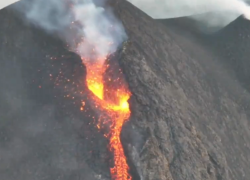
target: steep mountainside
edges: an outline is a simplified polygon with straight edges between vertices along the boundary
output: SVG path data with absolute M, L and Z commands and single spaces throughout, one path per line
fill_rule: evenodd
M 229 25 L 218 31 L 210 34 L 205 34 L 199 30 L 199 26 L 193 21 L 188 18 L 184 17 L 184 18 L 171 19 L 167 20 L 158 20 L 169 28 L 180 29 L 180 28 L 185 29 L 186 33 L 190 33 L 190 37 L 191 36 L 203 46 L 205 45 L 210 51 L 214 53 L 219 57 L 219 61 L 226 65 L 238 79 L 245 88 L 249 90 L 249 82 L 250 74 L 248 70 L 250 66 L 249 63 L 249 51 L 248 51 L 250 32 L 249 34 L 250 26 L 250 22 L 242 17 L 237 18 L 237 19 L 229 24 Z
M 250 76 L 249 70 L 250 66 L 249 55 L 250 55 L 249 51 L 250 43 L 250 22 L 242 17 L 240 17 L 234 21 L 225 28 L 221 30 L 215 34 L 204 38 L 210 47 L 215 52 L 220 56 L 221 56 L 225 63 L 229 65 L 234 71 L 236 75 L 244 86 L 249 90 L 250 90 L 250 86 L 249 82 Z
M 132 104 L 140 104 L 136 107 L 142 106 L 140 113 L 138 111 L 138 117 L 130 121 L 148 130 L 151 134 L 146 142 L 151 144 L 147 154 L 157 154 L 151 161 L 147 161 L 147 167 L 151 167 L 153 172 L 157 172 L 157 174 L 164 174 L 167 180 L 167 174 L 171 174 L 174 179 L 247 179 L 249 176 L 247 168 L 249 165 L 249 118 L 247 115 L 248 109 L 246 106 L 249 101 L 249 95 L 224 68 L 226 68 L 217 62 L 221 58 L 206 50 L 190 33 L 184 30 L 171 28 L 164 28 L 125 2 L 121 2 L 116 8 L 129 34 L 131 43 L 127 50 L 127 54 L 120 60 L 136 100 Z M 150 176 L 150 169 L 147 169 L 146 174 Z M 166 172 L 166 163 L 169 168 L 169 173 Z M 209 172 L 210 167 L 214 169 L 214 173 Z M 154 162 L 156 165 L 148 164 Z M 161 178 L 157 176 L 151 179 L 157 178 Z
M 223 65 L 218 63 L 221 57 L 209 51 L 207 46 L 202 46 L 198 40 L 190 33 L 176 26 L 165 27 L 152 19 L 127 2 L 122 0 L 110 2 L 115 12 L 124 24 L 129 38 L 116 53 L 114 60 L 118 62 L 123 71 L 126 80 L 132 93 L 130 104 L 132 114 L 130 119 L 123 129 L 122 140 L 134 180 L 201 180 L 232 180 L 237 179 L 248 180 L 250 176 L 248 169 L 250 165 L 250 141 L 249 110 L 246 106 L 250 99 L 249 95 Z M 108 164 L 110 155 L 107 149 L 108 142 L 96 129 L 88 115 L 79 111 L 80 103 L 89 93 L 85 86 L 85 68 L 81 63 L 80 58 L 67 50 L 62 42 L 27 23 L 23 23 L 16 14 L 9 9 L 5 9 L 0 12 L 1 31 L 0 38 L 0 85 L 0 173 L 2 179 L 39 180 L 77 180 L 84 179 L 91 180 L 110 179 Z M 74 94 L 74 98 L 64 98 L 76 91 L 83 91 L 82 95 Z M 87 102 L 86 107 L 91 107 Z

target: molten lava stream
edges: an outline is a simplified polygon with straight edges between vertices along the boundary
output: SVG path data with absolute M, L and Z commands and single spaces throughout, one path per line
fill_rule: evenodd
M 109 134 L 105 135 L 110 138 L 110 150 L 114 155 L 114 167 L 110 169 L 111 176 L 113 180 L 130 180 L 132 179 L 129 173 L 129 167 L 126 161 L 126 157 L 121 143 L 120 136 L 123 124 L 130 116 L 130 111 L 129 107 L 128 100 L 130 96 L 130 92 L 125 85 L 120 85 L 123 87 L 115 88 L 109 87 L 104 89 L 104 85 L 103 76 L 107 66 L 104 66 L 103 61 L 96 61 L 100 63 L 89 63 L 83 60 L 86 66 L 87 70 L 87 74 L 86 78 L 88 89 L 97 97 L 93 98 L 98 108 L 107 113 L 112 122 L 111 125 Z

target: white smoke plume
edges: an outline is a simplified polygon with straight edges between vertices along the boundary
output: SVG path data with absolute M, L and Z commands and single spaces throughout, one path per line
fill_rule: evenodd
M 122 25 L 114 16 L 111 11 L 106 11 L 102 8 L 96 6 L 93 1 L 89 0 L 75 6 L 73 10 L 75 14 L 76 21 L 80 22 L 82 26 L 79 30 L 83 33 L 82 36 L 84 36 L 84 42 L 79 45 L 77 49 L 79 54 L 84 56 L 90 57 L 91 55 L 89 48 L 93 47 L 95 52 L 97 53 L 100 58 L 105 57 L 108 53 L 113 53 L 126 37 L 126 34 Z
M 50 33 L 57 33 L 66 41 L 72 50 L 79 54 L 81 57 L 93 59 L 95 57 L 104 57 L 111 53 L 113 53 L 117 48 L 127 37 L 123 26 L 120 22 L 114 15 L 111 10 L 98 6 L 91 0 L 80 0 L 82 1 L 74 0 L 24 0 L 14 8 L 22 11 L 27 19 Z M 105 0 L 101 0 L 103 5 Z
M 224 26 L 226 25 L 241 15 L 245 15 L 245 18 L 250 19 L 250 6 L 246 3 L 250 1 L 250 0 L 191 0 L 127 0 L 146 13 L 153 18 L 158 19 L 162 19 L 178 17 L 189 16 L 195 15 L 193 18 L 207 24 L 210 26 Z

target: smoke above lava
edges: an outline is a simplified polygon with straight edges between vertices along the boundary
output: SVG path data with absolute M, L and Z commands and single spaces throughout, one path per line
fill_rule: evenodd
M 123 124 L 130 118 L 130 110 L 128 100 L 131 94 L 125 82 L 122 81 L 120 77 L 115 77 L 116 75 L 115 70 L 111 72 L 111 76 L 105 80 L 104 74 L 109 67 L 109 64 L 105 64 L 108 57 L 115 52 L 118 47 L 126 38 L 126 34 L 122 25 L 115 17 L 111 10 L 97 5 L 91 0 L 84 0 L 80 1 L 74 0 L 65 1 L 59 0 L 35 0 L 33 1 L 26 1 L 18 7 L 21 8 L 27 19 L 50 33 L 59 33 L 61 38 L 67 43 L 69 44 L 69 48 L 78 54 L 81 58 L 86 67 L 86 84 L 90 92 L 88 101 L 91 101 L 99 114 L 98 124 L 96 124 L 97 128 L 109 121 L 110 125 L 109 129 L 109 133 L 103 135 L 109 139 L 109 148 L 112 153 L 113 151 L 113 162 L 110 168 L 110 174 L 112 179 L 117 180 L 131 180 L 131 177 L 129 173 L 129 167 L 126 161 L 126 158 L 121 141 L 120 136 Z M 108 120 L 102 118 L 106 113 Z M 78 108 L 82 111 L 84 107 Z M 123 72 L 119 69 L 118 69 L 119 73 Z M 108 82 L 112 83 L 112 85 L 108 85 Z
M 14 8 L 23 13 L 28 21 L 36 25 L 45 30 L 49 33 L 58 34 L 62 40 L 63 40 L 68 44 L 70 49 L 78 54 L 82 57 L 88 58 L 93 60 L 97 57 L 103 57 L 114 52 L 117 48 L 127 37 L 123 26 L 115 16 L 110 8 L 104 8 L 95 4 L 93 0 L 81 0 L 83 1 L 73 0 L 25 0 L 18 3 Z M 101 0 L 100 4 L 104 4 L 106 0 Z
M 127 0 L 146 13 L 150 16 L 156 19 L 163 19 L 188 16 L 193 16 L 192 18 L 204 24 L 208 27 L 214 27 L 218 26 L 221 27 L 225 26 L 234 20 L 241 15 L 250 20 L 250 6 L 246 3 L 250 1 L 250 0 Z

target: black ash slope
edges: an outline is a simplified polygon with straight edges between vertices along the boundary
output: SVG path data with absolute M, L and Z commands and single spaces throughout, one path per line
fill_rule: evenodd
M 0 69 L 0 160 L 0 179 L 41 180 L 59 180 L 98 179 L 101 175 L 109 177 L 109 169 L 107 165 L 107 160 L 102 154 L 107 154 L 107 141 L 102 134 L 98 133 L 92 124 L 88 124 L 94 121 L 87 116 L 93 112 L 86 114 L 80 111 L 81 100 L 85 100 L 86 87 L 84 86 L 86 70 L 81 61 L 80 57 L 73 53 L 68 51 L 63 43 L 59 40 L 34 27 L 33 25 L 25 23 L 15 14 L 9 9 L 5 9 L 0 11 L 0 60 L 1 64 Z M 79 96 L 79 91 L 83 91 L 83 95 Z M 85 108 L 89 108 L 87 103 Z
M 139 168 L 145 179 L 246 179 L 250 176 L 246 167 L 249 167 L 249 141 L 250 137 L 248 109 L 245 105 L 249 103 L 250 96 L 230 73 L 230 69 L 219 63 L 223 59 L 207 46 L 202 44 L 199 39 L 190 32 L 182 28 L 171 26 L 164 27 L 128 3 L 120 1 L 114 8 L 122 21 L 129 35 L 129 40 L 120 61 L 133 94 L 131 103 L 133 115 L 131 124 L 147 135 L 144 146 L 135 150 L 139 140 L 135 142 L 134 155 Z
M 209 34 L 205 34 L 199 29 L 199 25 L 194 21 L 187 17 L 172 19 L 159 20 L 159 22 L 167 26 L 168 28 L 179 29 L 181 28 L 184 29 L 184 34 L 190 34 L 191 38 L 196 40 L 202 46 L 211 50 L 211 52 L 215 53 L 219 59 L 220 62 L 227 66 L 227 68 L 233 71 L 233 73 L 245 88 L 249 91 L 250 87 L 249 81 L 250 75 L 249 71 L 250 65 L 249 57 L 250 35 L 250 21 L 241 16 L 229 24 L 225 27 L 215 32 Z
M 221 30 L 213 35 L 204 38 L 206 42 L 211 48 L 215 52 L 223 59 L 224 63 L 229 65 L 234 71 L 238 78 L 245 87 L 250 91 L 250 86 L 249 82 L 250 78 L 250 58 L 249 60 L 250 54 L 250 22 L 242 17 L 240 17 Z

